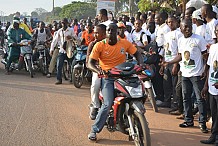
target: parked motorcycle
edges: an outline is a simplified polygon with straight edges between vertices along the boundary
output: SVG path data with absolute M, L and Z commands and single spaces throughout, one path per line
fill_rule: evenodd
M 142 73 L 138 75 L 139 79 L 142 80 L 145 88 L 145 94 L 147 95 L 150 102 L 152 106 L 154 111 L 157 112 L 158 112 L 158 107 L 157 107 L 155 98 L 156 96 L 153 86 L 152 82 L 151 81 L 152 77 L 154 77 L 155 69 L 156 68 L 152 65 L 146 65 L 146 69 L 143 71 L 142 72 Z
M 130 136 L 128 137 L 133 140 L 136 146 L 151 146 L 150 132 L 147 121 L 145 115 L 145 111 L 144 103 L 146 99 L 145 90 L 144 86 L 142 82 L 138 77 L 137 74 L 141 72 L 142 68 L 129 62 L 127 62 L 122 64 L 115 67 L 105 74 L 106 76 L 115 78 L 114 86 L 115 94 L 114 103 L 108 115 L 106 123 L 107 128 L 110 132 L 119 131 Z M 100 93 L 99 97 L 102 102 L 103 98 Z
M 72 79 L 73 83 L 76 88 L 80 88 L 82 85 L 84 81 L 84 79 L 87 79 L 87 81 L 91 82 L 92 74 L 92 73 L 86 66 L 86 59 L 87 51 L 88 47 L 86 46 L 78 46 L 80 47 L 76 47 L 76 54 L 74 60 L 72 64 Z
M 23 40 L 19 43 L 16 45 L 20 46 L 21 54 L 20 52 L 20 57 L 18 59 L 11 63 L 11 65 L 9 69 L 9 71 L 18 70 L 22 70 L 20 69 L 25 68 L 29 73 L 32 79 L 33 77 L 33 69 L 32 52 L 32 48 L 30 44 L 32 42 L 29 40 L 25 40 L 27 39 Z M 1 62 L 6 66 L 7 64 L 7 62 L 4 58 Z M 5 56 L 7 54 L 7 50 L 4 50 L 5 54 L 6 52 Z

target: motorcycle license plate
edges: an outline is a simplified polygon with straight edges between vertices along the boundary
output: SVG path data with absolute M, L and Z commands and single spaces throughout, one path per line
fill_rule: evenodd
M 28 53 L 32 53 L 32 51 L 31 47 L 27 46 L 23 46 L 22 48 L 21 46 L 21 53 L 23 54 Z

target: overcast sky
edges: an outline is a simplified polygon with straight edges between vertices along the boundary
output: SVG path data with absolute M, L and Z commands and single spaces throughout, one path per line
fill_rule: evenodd
M 26 12 L 30 15 L 31 12 L 35 10 L 35 8 L 42 8 L 48 10 L 46 11 L 51 11 L 52 9 L 53 4 L 53 0 L 0 0 L 0 15 L 2 15 L 2 10 L 4 13 L 4 15 L 8 15 L 14 13 L 18 11 L 22 14 L 24 13 L 22 12 Z M 74 0 L 55 0 L 55 7 L 62 7 L 64 5 L 69 4 Z M 80 0 L 76 0 L 78 1 Z

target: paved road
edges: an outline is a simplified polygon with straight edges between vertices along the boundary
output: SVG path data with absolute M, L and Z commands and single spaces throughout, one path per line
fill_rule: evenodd
M 67 82 L 65 82 L 61 85 L 54 85 L 55 79 L 54 77 L 49 79 L 39 73 L 37 73 L 33 79 L 29 77 L 28 73 L 15 71 L 12 75 L 4 75 L 4 71 L 0 65 L 0 146 L 99 146 L 103 145 L 126 146 L 133 146 L 133 143 L 128 141 L 128 137 L 119 132 L 111 133 L 104 129 L 98 136 L 98 143 L 92 143 L 87 140 L 87 135 L 89 132 L 91 123 L 93 122 L 88 119 L 88 105 L 90 101 L 89 92 L 89 85 L 84 86 L 80 89 L 77 89 Z M 182 129 L 177 126 L 183 121 L 175 119 L 175 116 L 171 116 L 166 112 L 170 109 L 160 109 L 160 113 L 154 113 L 151 109 L 150 104 L 146 103 L 147 112 L 146 115 L 151 132 L 152 146 L 203 146 L 198 141 L 202 139 L 208 138 L 209 134 L 202 134 L 197 127 L 197 122 L 195 128 Z

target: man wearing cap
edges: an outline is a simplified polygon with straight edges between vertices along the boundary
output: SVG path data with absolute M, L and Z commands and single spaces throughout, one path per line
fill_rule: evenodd
M 205 37 L 206 29 L 206 25 L 205 25 L 201 16 L 201 9 L 197 9 L 199 10 L 194 11 L 192 15 L 192 21 L 194 25 L 195 23 L 197 27 L 196 28 L 195 32 L 194 33 L 199 35 L 203 37 L 204 39 Z
M 127 38 L 124 32 L 125 32 L 125 28 L 126 28 L 125 24 L 123 22 L 119 22 L 117 23 L 118 29 L 118 39 L 127 39 Z
M 68 26 L 68 19 L 66 18 L 65 17 L 62 21 L 62 28 L 61 28 L 58 30 L 56 35 L 55 35 L 51 44 L 50 55 L 52 56 L 55 47 L 60 40 L 60 48 L 57 60 L 57 82 L 54 84 L 57 84 L 55 85 L 62 84 L 62 70 L 64 62 L 64 60 L 68 59 L 66 53 L 66 42 L 72 39 L 77 39 L 75 40 L 79 41 L 73 29 Z
M 20 17 L 17 13 L 19 12 L 17 12 L 13 19 L 16 20 L 18 20 L 19 22 L 19 28 L 20 28 L 24 30 L 30 35 L 32 35 L 30 29 L 29 28 L 25 23 L 21 22 L 20 21 Z
M 26 39 L 30 40 L 31 38 L 31 37 L 27 32 L 20 28 L 19 27 L 20 21 L 15 19 L 14 21 L 13 19 L 13 24 L 7 31 L 8 41 L 9 51 L 7 60 L 6 71 L 7 76 L 9 73 L 9 68 L 12 62 L 13 61 L 19 58 L 20 52 L 20 46 L 17 45 L 21 40 Z

